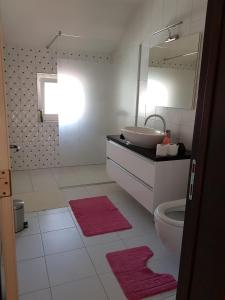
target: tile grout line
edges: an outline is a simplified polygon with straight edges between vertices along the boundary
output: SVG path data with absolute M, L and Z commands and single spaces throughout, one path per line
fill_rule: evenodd
M 85 244 L 81 234 L 77 228 L 77 230 L 79 235 L 84 245 L 84 248 L 91 262 L 97 277 L 101 285 L 105 295 L 108 300 L 110 300 L 110 298 L 104 286 L 98 273 L 95 266 L 93 261 L 92 260 L 90 255 L 87 249 L 87 245 Z M 73 211 L 69 212 L 72 213 L 72 212 Z M 75 219 L 75 216 L 74 217 Z
M 43 250 L 44 256 L 45 266 L 48 279 L 48 282 L 50 291 L 51 299 L 53 300 L 53 296 L 50 282 L 50 278 L 47 265 L 45 252 L 43 239 L 42 235 L 42 231 L 41 233 L 41 238 Z M 38 217 L 38 221 L 39 223 L 39 219 Z
M 43 252 L 43 256 L 33 258 L 29 259 L 24 259 L 16 262 L 18 263 L 22 263 L 28 261 L 37 260 L 35 259 L 43 258 L 45 262 L 46 273 L 48 278 L 48 286 L 49 284 L 48 288 L 41 289 L 32 291 L 28 293 L 24 293 L 19 296 L 22 296 L 27 295 L 39 292 L 40 291 L 46 290 L 50 290 L 51 298 L 53 300 L 53 298 L 51 290 L 49 276 L 46 262 L 45 257 L 44 246 L 41 232 L 40 227 L 39 219 L 37 215 L 38 227 L 39 227 L 40 233 L 31 235 L 24 236 L 26 237 L 29 236 L 37 235 L 40 235 L 41 239 L 42 246 Z
M 53 296 L 51 288 L 50 279 L 49 273 L 48 271 L 46 259 L 45 254 L 43 239 L 42 234 L 41 228 L 40 224 L 39 215 L 37 216 L 38 220 L 38 223 L 40 231 L 42 245 L 43 249 L 44 259 L 46 271 L 47 274 L 49 287 L 50 291 L 51 299 L 53 300 Z
M 32 188 L 32 192 L 35 192 L 34 186 L 32 178 L 31 170 L 28 170 L 28 173 L 31 184 Z
M 88 251 L 86 246 L 85 245 L 85 249 L 88 256 L 90 260 L 95 271 L 97 277 L 101 285 L 105 295 L 108 300 L 110 300 L 110 298 L 104 286 L 102 280 L 101 282 L 100 274 L 98 274 L 97 270 L 91 257 Z
M 28 296 L 41 291 L 46 291 L 51 289 L 49 288 L 45 288 L 43 289 L 30 292 L 28 292 L 18 295 L 20 296 L 24 297 L 22 296 Z M 51 300 L 53 300 L 52 298 Z
M 90 278 L 95 278 L 95 275 L 88 275 L 77 279 L 69 280 L 65 282 L 61 283 L 55 284 L 49 287 L 49 289 L 55 288 L 56 287 L 63 286 L 67 284 L 73 283 L 84 280 Z
M 55 183 L 57 187 L 58 190 L 60 191 L 58 183 L 53 173 L 53 169 L 55 168 L 51 168 L 50 173 L 52 179 Z
M 96 270 L 95 266 L 89 254 L 86 246 L 81 235 L 81 234 L 77 228 L 76 224 L 74 220 L 71 215 L 71 217 L 75 226 L 70 228 L 74 228 L 75 227 L 78 233 L 83 245 L 83 247 L 57 253 L 46 255 L 45 253 L 44 260 L 45 258 L 46 269 L 47 269 L 46 258 L 48 256 L 54 255 L 56 254 L 72 252 L 78 249 L 85 249 L 85 251 L 89 258 L 93 267 L 95 272 L 95 277 L 96 275 L 103 289 L 104 293 L 108 300 L 109 300 L 108 294 L 107 293 Z M 65 285 L 65 284 L 73 282 L 87 278 L 94 277 L 93 275 L 89 275 L 91 276 L 86 276 L 82 278 L 75 280 L 65 282 L 65 283 L 52 286 L 50 284 L 50 279 L 49 282 L 51 293 L 52 296 L 52 287 Z M 41 237 L 42 235 L 43 234 L 47 232 L 41 232 Z M 49 279 L 49 276 L 48 271 L 47 271 L 48 277 Z M 60 230 L 56 230 L 54 231 L 58 231 Z M 69 212 L 70 214 L 72 213 L 70 212 Z M 43 243 L 43 240 L 42 241 Z
M 106 185 L 108 184 L 115 183 L 115 181 L 110 180 L 108 181 L 103 181 L 88 183 L 79 184 L 75 185 L 69 185 L 61 186 L 60 185 L 59 190 L 70 189 L 78 187 L 82 187 L 86 188 L 84 187 L 97 186 Z

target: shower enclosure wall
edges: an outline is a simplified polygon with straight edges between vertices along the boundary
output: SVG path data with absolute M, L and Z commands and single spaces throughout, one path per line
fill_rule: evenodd
M 118 132 L 117 125 L 118 111 L 115 100 L 113 101 L 113 92 L 114 87 L 113 82 L 113 65 L 109 63 L 99 63 L 68 59 L 64 59 L 58 58 L 58 67 L 59 105 L 59 137 L 61 165 L 66 166 L 93 164 L 100 164 L 105 162 L 106 152 L 105 139 L 107 134 Z

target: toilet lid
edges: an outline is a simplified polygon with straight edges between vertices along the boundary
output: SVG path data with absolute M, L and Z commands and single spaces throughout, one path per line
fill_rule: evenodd
M 156 217 L 161 219 L 162 220 L 166 223 L 179 227 L 183 227 L 184 221 L 185 211 L 186 199 L 180 199 L 182 200 L 177 200 L 169 202 L 164 203 L 160 205 L 156 208 L 155 213 L 154 213 Z

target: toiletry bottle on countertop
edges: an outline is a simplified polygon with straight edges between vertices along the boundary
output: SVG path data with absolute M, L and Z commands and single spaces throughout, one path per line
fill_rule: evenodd
M 171 144 L 171 131 L 170 130 L 166 130 L 166 134 L 163 140 L 162 144 L 166 145 L 167 144 Z

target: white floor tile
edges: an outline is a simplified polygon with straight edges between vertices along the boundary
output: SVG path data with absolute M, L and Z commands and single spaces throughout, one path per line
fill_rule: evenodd
M 105 182 L 111 182 L 112 180 L 113 179 L 109 178 L 106 172 L 105 165 L 90 165 L 86 166 L 67 167 L 61 168 L 56 168 L 52 171 L 54 177 L 57 182 L 57 183 L 60 188 L 67 187 L 90 184 Z
M 18 262 L 20 260 L 31 259 L 40 257 L 44 256 L 44 254 L 41 236 L 40 234 L 37 234 L 35 235 L 26 236 L 22 237 L 18 237 L 16 240 L 16 250 L 17 258 Z
M 152 217 L 150 213 L 149 212 L 148 218 L 140 217 L 139 215 L 135 216 L 127 216 L 127 219 L 132 226 L 132 228 L 130 229 L 118 232 L 119 237 L 123 239 L 140 236 L 143 235 L 147 235 L 152 233 L 156 231 L 155 230 Z
M 47 290 L 42 290 L 37 292 L 31 293 L 25 295 L 21 295 L 19 298 L 19 300 L 52 300 L 50 289 L 45 289 Z
M 176 300 L 176 292 L 175 295 L 168 297 L 164 298 L 163 293 L 161 296 L 163 297 L 160 299 L 165 300 Z
M 50 174 L 31 174 L 31 178 L 34 191 L 48 191 L 57 190 L 58 188 L 58 187 L 55 180 L 54 180 L 52 175 Z
M 113 273 L 107 273 L 100 275 L 100 277 L 101 281 L 106 291 L 107 295 L 110 300 L 126 300 L 127 298 L 124 294 L 118 282 Z
M 119 192 L 111 194 L 110 197 L 111 200 L 114 201 L 115 204 L 123 215 L 127 217 L 130 216 L 139 216 L 142 218 L 148 218 L 148 217 L 152 218 L 152 216 L 150 212 L 149 212 L 139 203 L 132 197 L 127 193 L 123 191 L 124 192 Z
M 90 193 L 87 191 L 86 187 L 72 187 L 74 188 L 70 188 L 62 189 L 60 190 L 63 198 L 67 203 L 71 200 L 75 200 L 83 198 L 87 198 L 90 197 Z
M 32 217 L 38 217 L 38 212 L 31 212 L 29 213 L 25 213 L 25 219 L 28 219 Z
M 98 274 L 108 273 L 112 271 L 108 262 L 106 258 L 106 254 L 108 253 L 117 251 L 122 250 L 126 248 L 123 242 L 122 241 L 118 241 L 118 242 L 111 243 L 103 245 L 87 247 L 87 250 L 90 256 L 93 263 Z
M 19 292 L 21 294 L 37 291 L 48 288 L 49 287 L 48 276 L 47 276 L 45 260 L 44 258 L 36 258 L 36 259 L 18 262 L 17 267 L 18 272 Z
M 36 169 L 30 170 L 28 171 L 30 176 L 30 177 L 35 176 L 52 176 L 53 178 L 52 171 L 55 168 L 44 168 L 42 169 Z
M 95 275 L 95 271 L 91 261 L 85 249 L 84 248 L 78 249 L 70 252 L 66 252 L 58 254 L 46 256 L 46 260 L 50 282 L 51 286 L 53 286 L 61 284 L 90 276 Z
M 14 195 L 14 198 L 22 199 L 26 203 L 25 204 L 24 208 L 26 213 L 31 212 L 35 212 L 48 209 L 59 208 L 64 207 L 66 206 L 61 194 L 60 191 L 55 189 L 56 190 L 41 191 L 29 193 L 18 194 Z
M 63 300 L 61 299 L 70 300 L 76 300 L 74 299 L 81 300 L 106 300 L 107 298 L 101 285 L 97 277 L 90 277 L 63 285 L 52 288 L 53 300 Z
M 77 228 L 80 233 L 82 233 L 81 227 L 80 227 L 74 214 L 70 206 L 68 206 L 68 210 L 73 221 Z
M 120 241 L 119 235 L 115 232 L 111 233 L 98 235 L 89 237 L 84 236 L 81 231 L 81 237 L 85 245 L 85 246 L 89 246 L 102 245 L 118 241 Z
M 48 215 L 62 213 L 68 212 L 68 208 L 66 207 L 62 208 L 60 208 L 47 210 L 43 210 L 38 212 L 38 214 L 39 216 L 44 215 Z
M 171 255 L 172 256 L 162 257 L 158 259 L 152 258 L 148 261 L 147 266 L 155 272 L 158 273 L 167 273 L 174 276 L 176 280 L 178 277 L 179 267 L 179 263 L 178 259 Z
M 40 233 L 40 228 L 38 218 L 39 217 L 33 216 L 29 214 L 25 216 L 25 221 L 29 222 L 28 223 L 28 228 L 26 228 L 22 231 L 16 234 L 17 237 L 28 236 L 28 235 L 32 235 Z
M 97 196 L 104 195 L 109 196 L 113 193 L 117 192 L 121 192 L 122 190 L 122 188 L 118 185 L 115 183 L 105 183 L 107 184 L 103 184 L 91 185 L 86 187 L 87 190 L 91 196 Z
M 150 233 L 142 236 L 140 236 L 122 239 L 127 247 L 130 248 L 143 246 L 147 246 L 152 250 L 154 254 L 153 258 L 157 259 L 158 258 L 169 256 L 171 256 L 171 252 L 168 251 L 161 242 L 157 236 L 155 232 L 148 232 Z
M 32 192 L 33 190 L 33 188 L 30 176 L 29 177 L 29 172 L 25 171 L 16 171 L 12 172 L 12 191 L 13 195 L 16 194 Z M 19 195 L 16 196 L 19 197 Z
M 75 174 L 75 172 L 73 172 L 73 168 L 71 167 L 63 167 L 61 168 L 54 168 L 52 171 L 53 176 L 57 183 L 58 187 L 64 187 L 71 186 L 80 185 L 81 183 L 79 176 L 79 174 Z
M 145 300 L 162 300 L 162 294 L 158 294 L 156 295 L 152 296 L 142 299 Z
M 98 183 L 109 182 L 113 181 L 107 174 L 105 165 L 88 165 L 90 166 L 74 167 L 73 169 L 76 174 L 78 172 L 81 184 L 91 184 Z
M 43 243 L 44 247 L 44 251 L 46 255 L 69 251 L 80 248 L 84 247 L 84 244 L 76 228 L 67 228 L 69 229 L 65 229 L 57 231 L 53 231 L 45 233 L 42 234 Z
M 72 218 L 70 213 L 69 212 L 65 213 L 51 214 L 43 215 L 39 216 L 39 220 L 40 224 L 41 232 L 45 232 L 63 229 L 64 229 L 76 226 L 75 225 Z

